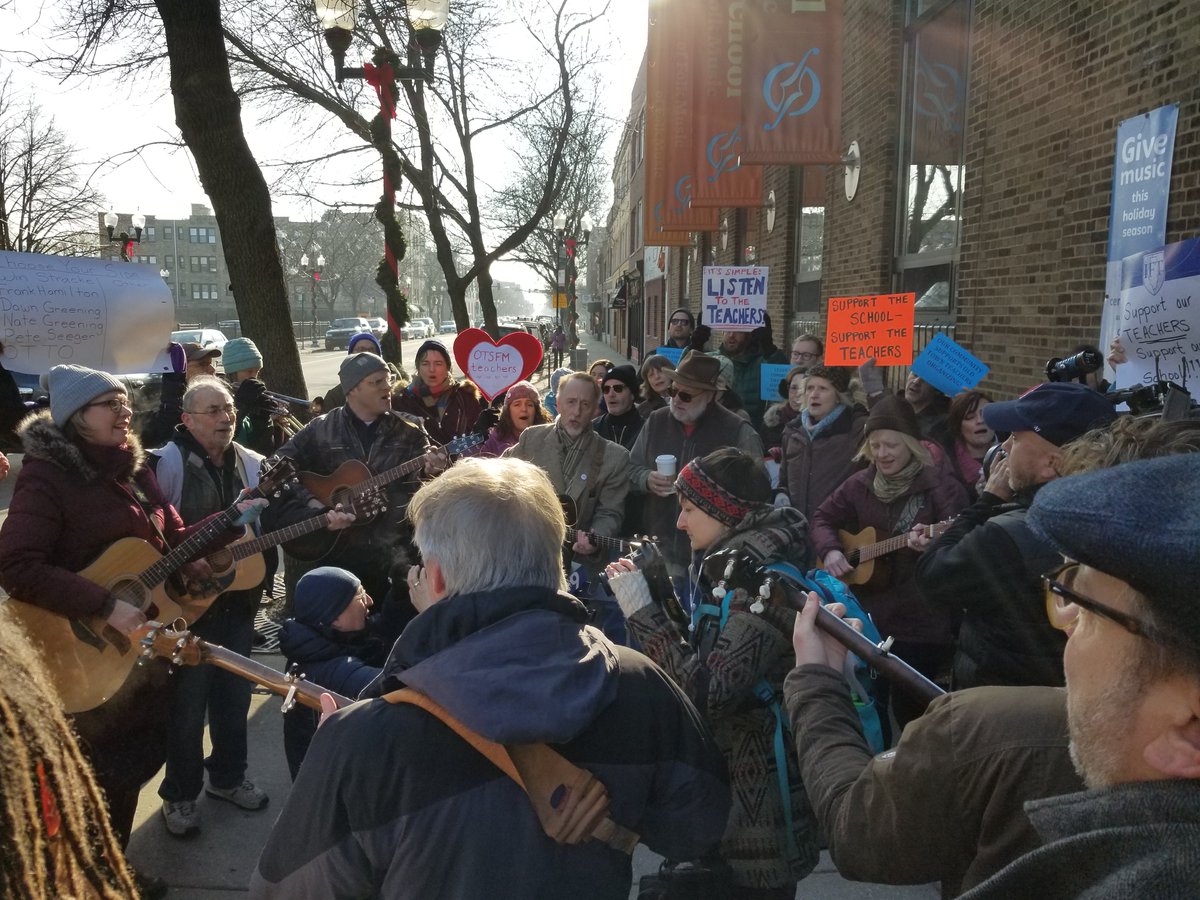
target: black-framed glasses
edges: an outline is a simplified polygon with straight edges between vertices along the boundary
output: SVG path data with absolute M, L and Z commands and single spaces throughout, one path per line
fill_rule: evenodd
M 619 383 L 615 383 L 611 384 L 605 384 L 602 389 L 602 393 L 614 393 L 618 394 L 622 393 L 627 389 L 626 385 Z
M 671 319 L 669 323 L 671 326 L 678 325 L 690 326 L 690 320 L 679 318 L 677 319 Z
M 817 353 L 792 351 L 791 356 L 792 361 L 796 361 L 800 360 L 809 361 L 817 359 L 820 355 Z
M 128 410 L 132 412 L 132 408 L 127 397 L 118 397 L 105 400 L 95 401 L 85 404 L 85 408 L 100 407 L 106 407 L 114 414 L 118 415 L 124 410 Z
M 1176 645 L 1177 641 L 1164 632 L 1135 616 L 1113 608 L 1076 592 L 1072 586 L 1080 567 L 1078 562 L 1067 562 L 1042 576 L 1048 618 L 1053 627 L 1067 631 L 1077 620 L 1081 609 L 1110 620 L 1133 634 L 1161 644 Z
M 699 395 L 680 390 L 673 385 L 672 385 L 666 390 L 670 397 L 676 398 L 686 403 L 690 402 L 696 398 Z

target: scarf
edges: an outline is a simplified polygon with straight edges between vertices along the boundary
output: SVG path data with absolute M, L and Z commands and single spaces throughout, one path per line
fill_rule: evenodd
M 809 410 L 805 408 L 800 412 L 802 426 L 812 441 L 842 415 L 846 408 L 845 404 L 838 404 L 830 413 L 821 420 L 815 423 L 811 421 Z
M 585 430 L 578 438 L 572 438 L 561 424 L 556 421 L 555 430 L 563 456 L 562 461 L 562 468 L 564 479 L 564 484 L 570 484 L 577 474 L 584 455 L 585 444 L 588 437 L 593 433 L 589 430 Z
M 415 396 L 421 399 L 425 407 L 434 410 L 436 417 L 439 422 L 445 414 L 454 385 L 452 381 L 448 381 L 445 387 L 439 393 L 435 391 L 418 378 L 415 382 L 409 385 L 408 390 Z
M 967 485 L 972 486 L 980 479 L 982 472 L 982 460 L 974 458 L 971 454 L 964 443 L 957 441 L 953 444 L 959 473 Z
M 913 457 L 907 465 L 894 476 L 884 476 L 876 466 L 872 490 L 876 497 L 885 504 L 889 504 L 905 494 L 909 489 L 913 481 L 921 472 L 923 465 L 919 459 Z

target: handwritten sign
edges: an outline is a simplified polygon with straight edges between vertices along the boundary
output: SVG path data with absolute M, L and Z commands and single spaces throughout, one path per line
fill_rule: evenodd
M 454 357 L 459 366 L 476 385 L 489 402 L 517 382 L 525 379 L 536 370 L 542 359 L 542 346 L 537 338 L 526 332 L 512 332 L 496 343 L 483 329 L 471 328 L 458 333 L 453 346 Z
M 794 367 L 790 364 L 767 364 L 763 363 L 760 370 L 760 399 L 775 402 L 781 400 L 780 384 L 786 377 L 788 372 Z
M 58 364 L 82 365 L 119 375 L 170 370 L 166 350 L 175 321 L 171 293 L 155 267 L 114 261 L 0 251 L 0 338 L 4 345 L 3 364 L 12 371 L 39 376 Z
M 947 336 L 939 332 L 912 364 L 912 372 L 951 398 L 960 391 L 972 389 L 985 377 L 990 368 Z
M 831 298 L 829 302 L 825 355 L 825 364 L 837 366 L 858 365 L 872 358 L 880 365 L 909 365 L 913 357 L 913 331 L 915 292 Z
M 715 330 L 726 331 L 751 331 L 765 325 L 768 278 L 768 267 L 754 266 L 705 266 L 703 270 L 704 294 L 702 304 L 702 323 Z
M 1161 378 L 1193 389 L 1200 371 L 1200 239 L 1194 238 L 1151 251 L 1132 255 L 1124 260 L 1118 332 L 1128 361 L 1116 368 L 1117 386 L 1122 387 L 1151 384 Z
M 678 366 L 685 352 L 684 348 L 660 346 L 653 350 L 655 354 L 663 356 L 669 359 L 674 366 Z

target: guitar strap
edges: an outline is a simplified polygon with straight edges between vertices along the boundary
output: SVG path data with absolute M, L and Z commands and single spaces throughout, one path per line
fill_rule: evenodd
M 496 766 L 525 791 L 546 834 L 559 844 L 577 845 L 594 838 L 627 855 L 631 855 L 640 836 L 608 817 L 609 797 L 604 785 L 593 774 L 569 761 L 544 743 L 504 745 L 486 739 L 468 727 L 429 697 L 409 687 L 384 694 L 383 699 L 391 703 L 408 703 L 419 707 L 437 718 Z
M 910 496 L 901 510 L 893 531 L 893 536 L 897 536 L 908 532 L 913 526 L 917 517 L 924 505 L 926 498 L 926 492 Z

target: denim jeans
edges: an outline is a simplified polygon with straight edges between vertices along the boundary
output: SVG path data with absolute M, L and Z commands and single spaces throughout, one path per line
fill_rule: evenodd
M 253 682 L 210 664 L 177 667 L 172 674 L 172 698 L 167 724 L 168 731 L 166 773 L 158 794 L 165 800 L 174 802 L 195 800 L 202 790 L 205 768 L 212 787 L 227 789 L 241 785 L 247 766 L 247 722 Z M 254 614 L 261 596 L 261 589 L 223 594 L 191 628 L 192 634 L 248 657 L 253 647 Z M 213 749 L 211 757 L 204 758 L 203 741 L 206 716 Z

